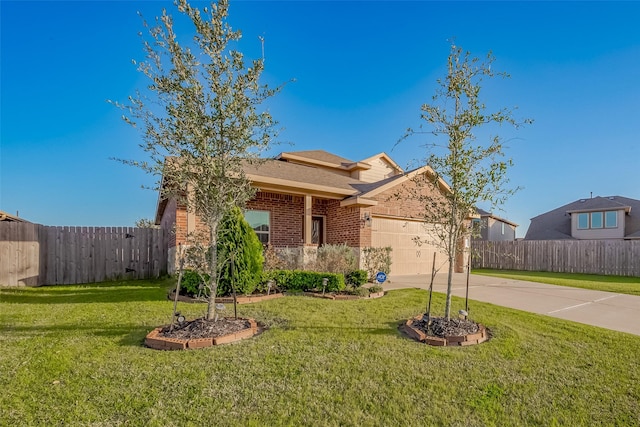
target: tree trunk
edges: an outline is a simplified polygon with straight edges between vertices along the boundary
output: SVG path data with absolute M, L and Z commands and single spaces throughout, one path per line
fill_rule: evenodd
M 215 301 L 217 292 L 218 280 L 217 257 L 217 233 L 218 223 L 210 226 L 210 246 L 211 250 L 209 271 L 210 277 L 209 287 L 210 291 L 206 319 L 207 321 L 215 320 L 216 312 L 216 306 Z
M 452 295 L 452 281 L 455 258 L 449 255 L 449 266 L 448 270 L 447 289 L 446 297 L 445 312 L 445 316 L 447 320 L 450 320 L 451 303 Z

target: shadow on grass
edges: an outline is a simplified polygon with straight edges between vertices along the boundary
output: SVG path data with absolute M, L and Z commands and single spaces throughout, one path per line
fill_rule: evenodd
M 127 325 L 112 325 L 88 324 L 81 325 L 70 324 L 66 325 L 38 326 L 10 326 L 5 328 L 5 332 L 16 338 L 26 337 L 28 338 L 37 337 L 41 337 L 49 340 L 53 339 L 64 340 L 71 338 L 79 338 L 87 342 L 92 338 L 98 337 L 110 339 L 113 339 L 114 344 L 121 346 L 144 346 L 144 340 L 147 334 L 155 328 L 162 325 L 153 326 Z
M 160 301 L 167 300 L 167 291 L 170 281 L 160 281 L 114 282 L 95 284 L 88 284 L 72 286 L 67 285 L 61 286 L 48 286 L 36 288 L 0 288 L 0 302 L 16 304 L 62 304 L 85 303 L 111 303 Z
M 380 336 L 387 335 L 397 335 L 397 322 L 388 322 L 386 327 L 346 326 L 325 326 L 289 325 L 283 329 L 295 331 L 305 331 L 311 334 L 336 334 L 337 331 L 343 331 L 355 333 L 360 333 L 368 335 L 376 335 Z

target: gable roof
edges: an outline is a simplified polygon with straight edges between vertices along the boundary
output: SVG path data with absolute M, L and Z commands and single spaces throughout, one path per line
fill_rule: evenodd
M 363 183 L 359 180 L 332 172 L 327 169 L 285 161 L 270 159 L 258 164 L 247 165 L 244 171 L 255 187 L 265 190 L 274 189 L 284 189 L 296 193 L 305 194 L 309 192 L 316 193 L 325 197 L 340 199 L 358 193 L 357 185 Z
M 571 213 L 586 212 L 604 210 L 624 210 L 627 214 L 625 221 L 625 238 L 633 238 L 640 230 L 640 200 L 637 200 L 619 196 L 611 196 L 603 197 L 597 196 L 597 197 L 586 199 L 580 199 L 550 211 L 537 216 L 531 219 L 530 225 L 524 239 L 527 240 L 549 240 L 574 239 L 571 235 Z
M 276 159 L 303 159 L 308 161 L 311 163 L 316 163 L 318 162 L 332 164 L 340 167 L 343 164 L 355 163 L 350 160 L 328 152 L 324 150 L 307 150 L 305 151 L 283 152 L 276 156 Z
M 503 222 L 509 225 L 516 227 L 518 227 L 518 224 L 493 214 L 493 213 L 484 210 L 480 208 L 476 208 L 477 212 L 480 216 L 482 218 L 486 217 L 487 218 L 492 218 L 498 221 Z
M 585 199 L 581 199 L 569 205 L 571 207 L 566 211 L 570 213 L 579 212 L 587 212 L 599 210 L 615 210 L 624 209 L 627 213 L 632 209 L 628 204 L 622 203 L 619 196 L 614 196 L 604 197 L 596 196 L 595 198 Z
M 360 161 L 360 163 L 370 164 L 372 162 L 379 159 L 387 163 L 394 169 L 399 173 L 403 173 L 404 171 L 391 157 L 384 152 L 382 152 L 375 155 Z
M 245 174 L 254 186 L 263 191 L 284 192 L 288 194 L 308 195 L 341 201 L 342 206 L 374 206 L 379 203 L 371 198 L 381 192 L 412 179 L 416 175 L 424 173 L 435 175 L 430 166 L 424 166 L 405 173 L 386 153 L 380 153 L 360 162 L 355 162 L 322 150 L 311 150 L 309 151 L 284 152 L 273 158 L 254 163 L 247 163 L 244 167 Z M 398 174 L 376 182 L 367 182 L 351 177 L 350 171 L 368 169 L 372 166 L 366 162 L 382 159 L 398 170 Z M 159 197 L 156 213 L 156 224 L 161 220 L 167 201 Z M 439 178 L 439 187 L 444 191 L 450 191 L 449 185 Z
M 13 222 L 28 222 L 26 223 L 30 222 L 26 220 L 17 216 L 18 215 L 12 215 L 3 211 L 0 211 L 0 221 Z
M 367 170 L 371 168 L 370 164 L 363 162 L 355 162 L 350 160 L 322 150 L 308 150 L 310 151 L 283 152 L 276 156 L 276 160 L 282 160 L 317 166 L 326 167 L 339 170 L 348 171 L 359 169 Z

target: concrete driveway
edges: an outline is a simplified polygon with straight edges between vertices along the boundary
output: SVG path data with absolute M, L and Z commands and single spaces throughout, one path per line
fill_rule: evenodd
M 636 296 L 552 285 L 471 274 L 469 284 L 469 299 L 521 310 L 633 334 L 640 335 L 640 296 Z M 382 285 L 385 290 L 408 288 L 417 288 L 428 289 L 430 275 L 412 275 L 410 276 L 390 276 L 388 281 Z M 453 280 L 453 295 L 464 298 L 466 285 L 466 273 L 455 273 Z M 434 291 L 446 293 L 447 273 L 437 274 L 434 284 Z

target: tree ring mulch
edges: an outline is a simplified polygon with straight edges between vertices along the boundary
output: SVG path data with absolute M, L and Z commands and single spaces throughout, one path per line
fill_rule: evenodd
M 150 332 L 145 339 L 145 346 L 159 350 L 183 350 L 209 347 L 215 345 L 225 344 L 252 337 L 262 330 L 254 319 L 226 317 L 213 322 L 202 318 L 175 324 L 172 329 L 168 326 L 159 327 Z
M 401 328 L 407 335 L 416 340 L 434 346 L 468 346 L 482 343 L 489 339 L 489 334 L 486 328 L 482 325 L 466 319 L 448 319 L 440 317 L 431 317 L 429 324 L 423 315 L 419 315 L 402 323 Z

